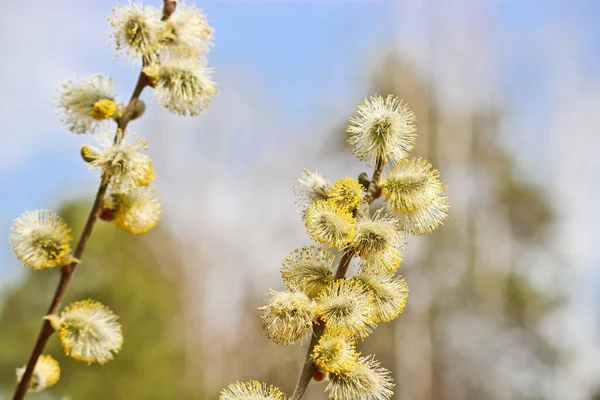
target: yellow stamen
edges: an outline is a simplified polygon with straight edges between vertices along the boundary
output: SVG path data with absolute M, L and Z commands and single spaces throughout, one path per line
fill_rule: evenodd
M 80 152 L 81 156 L 85 162 L 89 163 L 95 160 L 96 160 L 99 155 L 99 153 L 90 146 L 88 145 L 83 145 L 81 148 Z
M 117 109 L 117 105 L 113 100 L 109 99 L 102 99 L 97 101 L 94 105 L 92 110 L 90 114 L 94 119 L 98 120 L 102 120 L 110 117 L 116 113 Z
M 154 173 L 153 164 L 150 160 L 150 162 L 145 164 L 143 168 L 143 175 L 139 176 L 136 180 L 136 183 L 140 186 L 148 186 L 154 179 Z

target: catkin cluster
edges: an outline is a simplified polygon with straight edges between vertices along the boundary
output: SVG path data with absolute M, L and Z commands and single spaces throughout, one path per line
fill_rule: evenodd
M 212 44 L 213 32 L 201 10 L 178 1 L 174 12 L 134 3 L 115 7 L 107 20 L 111 30 L 111 38 L 117 54 L 142 64 L 137 88 L 128 104 L 118 102 L 114 79 L 98 74 L 70 79 L 60 85 L 56 98 L 56 106 L 60 117 L 67 129 L 76 134 L 94 134 L 98 146 L 84 145 L 81 149 L 81 156 L 91 169 L 99 170 L 103 197 L 98 199 L 100 207 L 93 211 L 103 220 L 112 222 L 119 228 L 132 234 L 146 233 L 158 224 L 161 213 L 161 207 L 156 191 L 150 187 L 155 175 L 152 159 L 145 152 L 148 143 L 142 138 L 125 130 L 129 121 L 141 117 L 147 107 L 138 97 L 144 87 L 152 88 L 157 100 L 171 112 L 181 115 L 196 115 L 206 109 L 211 99 L 217 92 L 211 70 L 206 67 L 206 56 Z M 58 335 L 65 353 L 74 359 L 88 364 L 109 362 L 119 352 L 123 344 L 122 328 L 117 316 L 108 307 L 94 300 L 89 299 L 75 302 L 58 312 L 45 317 Z M 60 216 L 49 210 L 27 211 L 16 219 L 11 229 L 10 240 L 14 254 L 25 265 L 35 270 L 59 266 L 68 273 L 78 264 L 83 248 L 73 251 L 71 247 L 71 230 Z M 38 359 L 27 387 L 29 391 L 40 391 L 55 384 L 60 378 L 60 366 L 50 355 L 41 355 Z M 17 368 L 17 377 L 20 382 L 27 368 Z
M 316 368 L 312 378 L 318 381 L 327 378 L 326 389 L 331 400 L 382 400 L 391 398 L 394 385 L 389 371 L 381 367 L 373 356 L 363 356 L 356 348 L 357 343 L 369 336 L 378 324 L 392 321 L 403 312 L 408 296 L 408 288 L 404 278 L 396 273 L 401 261 L 406 236 L 430 233 L 445 220 L 449 205 L 438 172 L 425 159 L 408 157 L 416 141 L 415 115 L 406 104 L 392 96 L 371 98 L 358 105 L 358 115 L 350 119 L 348 140 L 354 155 L 376 167 L 372 179 L 344 177 L 332 184 L 319 173 L 305 170 L 294 189 L 308 235 L 317 244 L 292 251 L 283 262 L 281 273 L 286 291 L 272 291 L 266 305 L 260 308 L 263 329 L 268 337 L 280 345 L 291 345 L 305 337 L 312 330 L 313 337 L 308 356 Z M 265 399 L 288 399 L 286 395 L 276 388 L 253 381 L 245 383 L 237 382 L 222 391 L 220 400 Z M 346 277 L 346 272 L 353 259 L 358 270 L 354 276 Z M 384 198 L 382 203 L 372 204 L 379 196 Z M 294 400 L 302 396 L 294 393 Z

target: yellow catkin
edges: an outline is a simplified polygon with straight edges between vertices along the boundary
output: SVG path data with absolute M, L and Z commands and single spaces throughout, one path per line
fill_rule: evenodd
M 60 378 L 60 374 L 61 372 L 59 364 L 51 355 L 40 355 L 35 366 L 31 379 L 29 383 L 28 391 L 33 392 L 39 392 L 56 384 Z M 27 367 L 21 367 L 16 370 L 17 380 L 20 382 Z
M 318 313 L 320 318 L 326 322 L 328 328 L 340 329 L 347 332 L 357 338 L 365 338 L 371 333 L 375 323 L 373 312 L 372 298 L 365 286 L 361 282 L 354 280 L 341 279 L 335 281 L 325 290 L 319 296 L 319 306 Z
M 271 298 L 268 304 L 260 308 L 261 312 L 262 324 L 263 329 L 268 337 L 278 344 L 283 345 L 290 345 L 304 337 L 310 328 L 315 316 L 316 304 L 308 298 L 305 293 L 297 291 L 290 291 L 280 292 L 271 290 Z
M 253 380 L 254 381 L 242 382 L 238 381 L 230 385 L 220 393 L 219 400 L 286 400 L 285 394 L 277 387 Z
M 331 328 L 328 328 L 313 350 L 312 356 L 313 360 L 319 369 L 324 372 L 338 373 L 352 369 L 358 360 L 358 354 L 355 349 L 355 344 L 353 338 L 343 330 Z
M 329 400 L 367 399 L 376 400 L 389 400 L 393 394 L 393 390 L 394 384 L 389 371 L 385 368 L 381 368 L 379 363 L 370 356 L 368 357 L 361 357 L 352 369 L 330 374 L 330 380 L 326 389 L 329 393 Z
M 15 256 L 25 264 L 35 270 L 53 267 L 63 262 L 70 252 L 71 231 L 62 218 L 58 215 L 49 210 L 36 210 L 32 211 L 27 211 L 17 218 L 11 229 L 11 233 L 9 239 Z
M 296 288 L 303 291 L 311 299 L 315 297 L 333 281 L 332 265 L 335 258 L 334 254 L 324 249 L 312 246 L 294 250 L 292 253 L 288 254 L 282 264 L 281 272 L 284 283 L 288 288 Z
M 350 211 L 340 207 L 332 200 L 319 200 L 312 204 L 307 212 L 306 223 L 307 233 L 312 239 L 329 247 L 343 248 L 351 241 L 355 234 L 356 222 Z
M 55 385 L 59 381 L 61 372 L 59 364 L 51 355 L 41 355 L 38 360 L 36 365 L 36 369 L 40 369 L 44 375 L 46 380 L 46 386 L 49 387 Z
M 350 119 L 347 131 L 349 135 L 348 143 L 353 146 L 352 152 L 361 160 L 367 160 L 373 163 L 379 158 L 396 163 L 405 158 L 413 148 L 416 140 L 416 119 L 414 113 L 404 102 L 389 94 L 385 99 L 380 96 L 370 98 L 358 105 L 358 115 Z
M 113 222 L 121 229 L 133 234 L 140 234 L 148 232 L 157 225 L 160 220 L 162 209 L 158 196 L 154 190 L 147 187 L 141 187 L 134 191 L 129 193 L 113 193 L 111 199 L 113 207 L 112 211 L 114 216 Z
M 152 159 L 148 159 L 148 162 L 145 163 L 142 168 L 142 173 L 136 178 L 136 182 L 139 186 L 144 187 L 149 185 L 154 181 L 155 176 Z
M 376 322 L 390 322 L 403 312 L 406 303 L 408 298 L 408 294 L 409 290 L 405 280 L 402 276 L 371 275 L 365 274 L 361 274 L 353 278 L 362 282 L 368 292 L 372 297 L 372 303 L 374 310 L 373 314 Z
M 445 186 L 439 181 L 439 173 L 427 160 L 420 158 L 412 158 L 410 159 L 405 159 L 399 162 L 381 185 L 382 189 L 382 193 L 386 198 L 389 205 L 395 210 L 402 213 L 410 213 L 422 210 L 427 207 L 445 190 Z
M 358 181 L 350 177 L 345 177 L 335 182 L 328 193 L 328 198 L 334 201 L 338 206 L 347 210 L 353 210 L 359 203 L 362 197 L 361 192 L 362 192 L 362 188 Z
M 95 362 L 101 365 L 113 359 L 115 354 L 120 351 L 123 343 L 123 337 L 122 328 L 117 316 L 107 307 L 96 301 L 90 299 L 75 302 L 65 308 L 61 313 L 59 318 L 48 318 L 53 325 L 57 325 L 59 337 L 66 355 L 76 360 L 91 364 Z

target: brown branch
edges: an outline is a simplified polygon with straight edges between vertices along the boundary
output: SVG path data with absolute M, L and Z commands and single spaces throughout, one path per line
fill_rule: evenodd
M 313 348 L 317 345 L 320 338 L 323 334 L 325 330 L 326 325 L 318 322 L 313 323 L 311 341 L 308 348 L 303 368 L 292 396 L 292 400 L 301 400 L 314 374 L 317 370 L 317 366 L 314 363 L 312 357 Z M 370 181 L 368 189 L 362 200 L 361 207 L 367 207 L 371 205 L 373 201 L 381 196 L 381 190 L 379 183 L 381 175 L 385 162 L 383 158 L 378 157 L 376 163 L 373 175 Z M 354 249 L 348 247 L 344 250 L 334 277 L 337 280 L 344 278 L 350 263 L 354 255 Z M 353 211 L 356 213 L 356 209 Z
M 54 331 L 49 321 L 44 320 L 34 347 L 21 380 L 14 395 L 13 400 L 20 400 L 24 398 L 30 383 L 37 360 L 43 351 L 47 341 Z M 76 260 L 80 260 L 95 224 L 101 212 L 103 201 L 110 179 L 109 175 L 103 175 L 95 199 L 84 228 L 79 240 L 73 256 Z M 73 273 L 77 267 L 78 261 L 61 266 L 61 276 L 50 306 L 46 315 L 56 315 L 64 297 Z M 119 131 L 124 131 L 133 112 L 127 113 L 130 109 L 134 109 L 138 98 L 145 84 L 138 91 L 137 97 L 133 97 L 128 106 L 125 115 L 118 120 Z M 136 90 L 141 82 L 145 81 L 144 74 L 141 72 Z M 115 142 L 119 141 L 119 132 L 115 136 Z
M 145 73 L 140 72 L 136 86 L 128 104 L 124 112 L 122 117 L 117 120 L 117 125 L 120 130 L 125 131 L 127 126 L 134 114 L 137 103 L 142 92 L 145 87 L 149 85 L 149 80 Z
M 325 329 L 325 324 L 317 322 L 313 323 L 311 339 L 307 353 L 301 373 L 294 391 L 292 400 L 297 400 L 302 399 L 309 384 L 315 372 L 317 372 L 317 367 L 313 361 L 312 356 L 312 351 L 317 344 Z
M 95 224 L 102 210 L 103 201 L 110 179 L 108 175 L 103 175 L 91 210 L 73 255 L 76 261 L 61 267 L 61 276 L 48 310 L 47 315 L 56 315 L 64 297 L 74 271 L 86 247 L 87 242 L 93 230 Z M 49 338 L 53 334 L 54 330 L 48 320 L 44 320 L 23 375 L 13 396 L 13 400 L 22 400 L 27 392 L 37 360 L 42 353 Z M 139 98 L 143 90 L 149 83 L 148 77 L 144 73 L 140 72 L 136 86 L 123 115 L 117 121 L 118 128 L 113 142 L 118 143 L 124 138 L 125 130 L 133 115 Z M 164 0 L 163 16 L 162 20 L 168 19 L 175 10 L 177 2 L 173 0 Z

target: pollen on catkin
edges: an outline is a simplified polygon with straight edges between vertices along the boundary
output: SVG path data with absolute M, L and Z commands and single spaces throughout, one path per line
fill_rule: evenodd
M 208 23 L 201 10 L 195 7 L 179 3 L 175 11 L 163 25 L 160 36 L 161 43 L 168 46 L 177 47 L 183 47 L 193 51 L 200 55 L 207 52 L 212 44 L 212 40 L 214 37 L 214 29 Z
M 398 162 L 408 155 L 413 148 L 417 137 L 415 123 L 416 119 L 412 110 L 404 103 L 396 97 L 390 95 L 385 98 L 379 96 L 366 99 L 358 105 L 358 115 L 350 119 L 350 124 L 347 131 L 350 135 L 348 143 L 353 146 L 352 152 L 361 160 L 367 160 L 374 164 L 376 159 L 380 157 L 385 161 Z
M 128 193 L 112 193 L 110 196 L 110 201 L 108 205 L 112 212 L 113 221 L 119 228 L 132 234 L 139 234 L 148 232 L 157 225 L 160 219 L 162 209 L 156 191 L 147 187 L 140 187 Z
M 411 212 L 401 213 L 397 213 L 397 215 L 401 225 L 406 232 L 415 235 L 423 235 L 431 233 L 440 226 L 447 217 L 449 208 L 448 198 L 445 196 L 439 196 L 429 205 L 422 209 Z
M 33 392 L 39 392 L 56 384 L 60 378 L 60 372 L 61 372 L 59 364 L 51 355 L 40 355 L 35 366 L 29 386 L 28 391 Z M 20 382 L 25 372 L 26 367 L 22 367 L 16 369 L 17 381 Z
M 97 154 L 89 163 L 91 168 L 100 168 L 103 174 L 109 175 L 111 179 L 110 182 L 112 192 L 119 193 L 128 193 L 140 186 L 147 186 L 152 180 L 154 176 L 151 158 L 140 151 L 147 149 L 146 141 L 133 134 L 126 137 L 118 143 L 114 143 L 110 131 L 96 137 L 103 147 L 102 151 L 89 146 L 88 147 Z
M 112 29 L 111 37 L 114 44 L 117 55 L 127 57 L 134 61 L 143 61 L 144 65 L 154 64 L 158 61 L 158 57 L 156 53 L 160 46 L 159 38 L 164 25 L 161 21 L 161 13 L 158 9 L 148 5 L 144 6 L 140 3 L 130 3 L 127 5 L 120 5 L 112 9 L 110 15 L 107 20 Z
M 397 248 L 391 248 L 381 254 L 362 258 L 359 265 L 360 270 L 363 274 L 372 275 L 394 275 L 402 261 L 402 254 Z
M 305 223 L 308 235 L 314 240 L 329 247 L 334 247 L 340 249 L 345 247 L 353 238 L 355 234 L 356 221 L 349 210 L 339 207 L 333 200 L 319 200 L 312 204 L 308 210 Z
M 374 313 L 371 295 L 361 282 L 354 280 L 341 279 L 335 281 L 326 288 L 319 296 L 319 308 L 318 313 L 320 318 L 326 322 L 328 328 L 341 329 L 356 337 L 363 338 L 369 335 L 375 325 L 373 314 Z
M 380 367 L 380 364 L 371 357 L 361 357 L 352 369 L 330 374 L 329 376 L 330 380 L 326 390 L 329 391 L 329 400 L 389 400 L 393 394 L 393 389 L 394 385 L 390 373 L 387 369 Z
M 315 316 L 316 305 L 304 292 L 293 290 L 282 292 L 271 290 L 270 292 L 271 298 L 267 305 L 259 308 L 261 311 L 262 327 L 268 337 L 276 343 L 282 345 L 291 345 L 296 341 L 304 337 L 312 325 L 312 322 Z
M 356 229 L 356 234 L 352 242 L 352 246 L 360 257 L 367 259 L 373 259 L 385 253 L 398 248 L 404 245 L 404 235 L 401 231 L 397 219 L 389 215 L 379 212 L 372 216 L 364 215 L 359 217 Z
M 135 177 L 136 183 L 138 186 L 145 187 L 149 185 L 153 182 L 155 177 L 153 161 L 149 156 L 144 163 L 141 164 L 140 169 L 141 169 L 140 174 Z
M 49 210 L 36 210 L 32 211 L 27 211 L 14 221 L 9 238 L 15 256 L 27 266 L 35 270 L 39 270 L 45 268 L 53 267 L 63 262 L 70 252 L 71 231 L 62 218 L 58 215 Z
M 340 207 L 351 211 L 358 205 L 362 198 L 362 188 L 358 181 L 350 177 L 345 177 L 335 182 L 327 194 L 329 199 L 335 202 Z
M 210 101 L 218 92 L 216 85 L 212 78 L 213 70 L 206 67 L 206 60 L 184 50 L 176 50 L 168 53 L 158 67 L 145 68 L 144 71 L 155 77 L 154 92 L 159 103 L 175 114 L 186 116 L 196 116 L 208 108 Z
M 341 373 L 339 372 L 353 369 L 358 360 L 358 353 L 356 352 L 354 338 L 343 330 L 332 328 L 327 328 L 325 332 L 320 338 L 318 343 L 314 348 L 312 354 L 313 361 L 321 371 L 333 373 Z
M 65 308 L 58 319 L 48 317 L 57 331 L 64 350 L 67 355 L 76 360 L 91 364 L 95 362 L 103 364 L 113 359 L 115 354 L 119 352 L 123 343 L 122 328 L 117 316 L 107 307 L 96 301 L 89 299 L 75 302 Z
M 111 77 L 105 77 L 99 73 L 93 75 L 79 78 L 63 82 L 57 91 L 58 95 L 55 103 L 62 121 L 71 132 L 78 134 L 93 133 L 103 126 L 103 122 L 108 120 L 117 112 L 117 107 L 115 102 L 116 96 L 116 92 L 114 82 Z
M 373 314 L 376 322 L 390 322 L 403 312 L 408 296 L 408 287 L 405 280 L 402 276 L 372 275 L 360 274 L 352 278 L 361 281 L 364 286 L 372 297 L 372 302 L 374 311 Z
M 277 387 L 253 380 L 254 381 L 243 382 L 237 381 L 221 391 L 219 400 L 286 400 L 287 396 Z
M 314 298 L 333 281 L 332 265 L 335 258 L 334 254 L 327 250 L 313 246 L 295 250 L 286 256 L 281 268 L 281 272 L 284 283 L 288 288 L 296 288 L 304 292 L 310 299 Z
M 101 99 L 95 103 L 91 112 L 92 117 L 97 120 L 102 120 L 110 117 L 116 113 L 117 107 L 116 103 L 112 100 L 106 99 Z
M 391 208 L 399 212 L 405 213 L 409 213 L 421 210 L 429 206 L 445 189 L 444 185 L 440 182 L 438 170 L 432 169 L 432 164 L 421 158 L 403 159 L 395 166 L 393 170 L 381 184 L 382 192 Z

